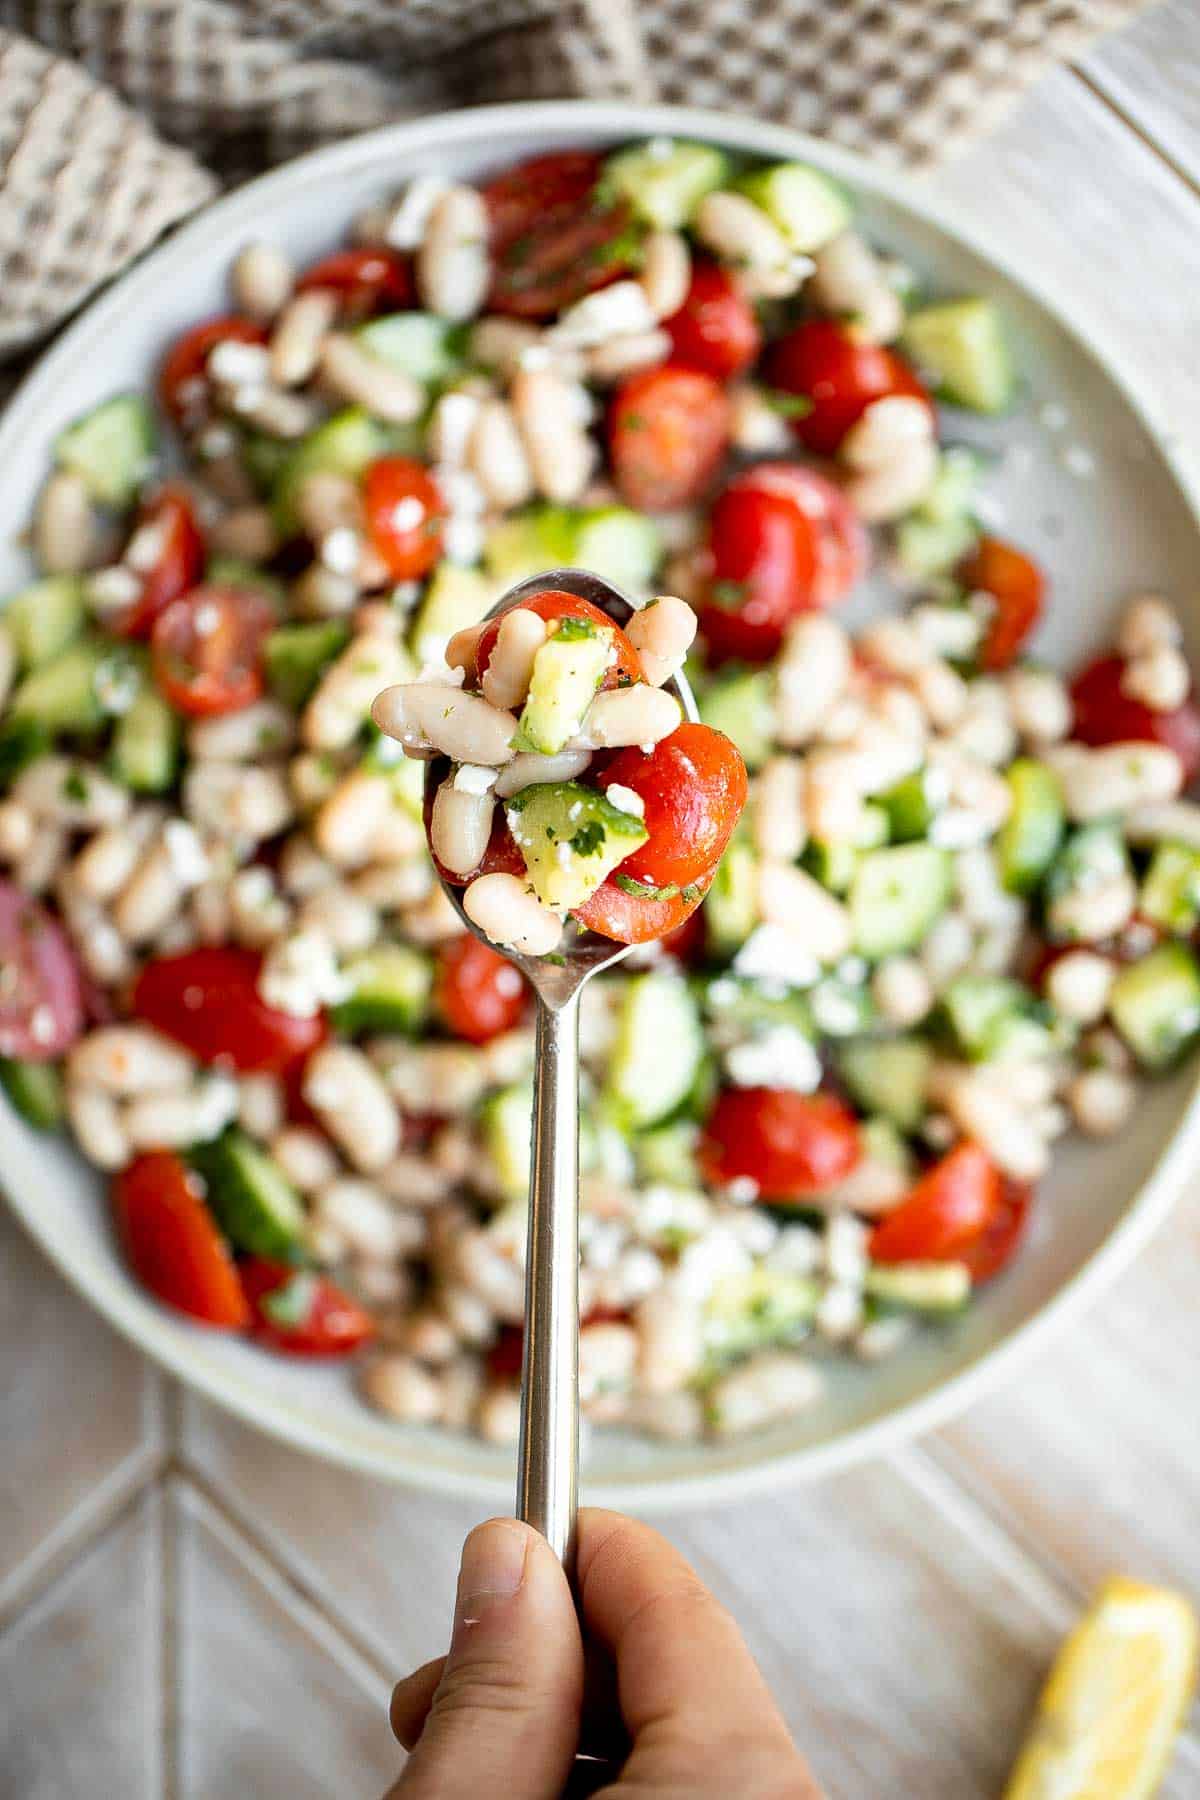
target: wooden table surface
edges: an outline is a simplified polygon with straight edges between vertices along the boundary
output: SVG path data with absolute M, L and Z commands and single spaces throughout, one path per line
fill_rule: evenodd
M 163 1378 L 68 1291 L 8 1217 L 0 1218 L 0 1337 L 6 1373 L 0 1407 L 0 1796 L 5 1800 L 374 1800 L 398 1766 L 384 1717 L 391 1679 L 444 1646 L 458 1547 L 476 1512 L 328 1469 L 255 1434 Z M 666 1529 L 735 1612 L 832 1800 L 994 1800 L 1053 1649 L 1098 1580 L 1114 1567 L 1200 1593 L 1200 1194 L 1189 1195 L 1138 1262 L 1070 1335 L 958 1423 L 891 1458 L 819 1485 L 730 1510 L 666 1520 Z M 1161 428 L 1200 472 L 1200 14 L 1193 0 L 1169 0 L 1070 69 L 1049 76 L 994 139 L 927 181 L 931 191 L 973 204 L 999 242 L 1028 262 L 1135 380 Z M 1192 1719 L 1165 1791 L 1174 1800 L 1200 1795 L 1200 1720 Z

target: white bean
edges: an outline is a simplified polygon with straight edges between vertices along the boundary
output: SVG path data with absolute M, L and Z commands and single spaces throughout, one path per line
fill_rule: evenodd
M 136 1150 L 165 1149 L 182 1149 L 193 1143 L 208 1142 L 218 1136 L 237 1115 L 239 1095 L 237 1082 L 220 1075 L 209 1075 L 188 1092 L 149 1095 L 131 1100 L 124 1109 L 123 1128 L 131 1147 Z
M 463 929 L 461 918 L 439 883 L 434 886 L 426 899 L 401 911 L 400 924 L 404 935 L 414 944 L 426 946 L 439 944 L 462 935 Z
M 654 688 L 662 687 L 682 667 L 696 634 L 697 620 L 694 611 L 684 600 L 672 595 L 660 595 L 633 615 L 627 626 L 627 635 L 639 654 L 646 680 Z
M 16 862 L 26 855 L 33 843 L 36 831 L 34 816 L 28 809 L 12 799 L 0 802 L 0 860 L 7 862 Z
M 312 1106 L 327 1131 L 354 1166 L 368 1173 L 383 1168 L 397 1153 L 400 1141 L 399 1112 L 375 1069 L 363 1053 L 348 1045 L 331 1043 L 315 1051 L 306 1065 L 303 1083 L 304 1098 Z
M 751 383 L 741 383 L 730 390 L 730 433 L 732 447 L 749 455 L 788 454 L 793 446 L 793 438 L 787 420 L 777 406 L 773 405 L 764 390 Z
M 805 765 L 801 758 L 777 755 L 770 758 L 754 780 L 752 795 L 751 819 L 755 846 L 760 856 L 785 863 L 798 860 L 807 839 L 805 803 Z
M 254 242 L 246 246 L 235 259 L 231 275 L 233 292 L 239 310 L 257 321 L 268 323 L 280 312 L 290 298 L 294 283 L 294 270 L 287 255 L 275 245 L 263 242 Z
M 285 1098 L 282 1085 L 275 1077 L 265 1074 L 253 1074 L 242 1077 L 239 1090 L 238 1119 L 244 1130 L 266 1144 L 282 1130 L 286 1113 Z
M 301 739 L 309 748 L 322 750 L 345 749 L 357 738 L 380 691 L 405 680 L 410 668 L 406 653 L 400 645 L 387 638 L 372 636 L 353 640 L 327 670 L 301 717 Z
M 303 1194 L 313 1193 L 334 1179 L 338 1171 L 337 1157 L 327 1138 L 309 1127 L 287 1126 L 274 1135 L 270 1143 L 271 1154 L 289 1181 Z
M 58 470 L 51 474 L 43 485 L 36 504 L 33 525 L 34 548 L 39 568 L 49 574 L 80 572 L 93 567 L 101 551 L 102 536 L 99 522 L 86 484 L 80 476 L 69 470 Z
M 1092 886 L 1071 890 L 1051 900 L 1047 910 L 1047 921 L 1055 938 L 1095 943 L 1115 935 L 1129 923 L 1137 906 L 1137 886 L 1128 874 L 1117 874 Z
M 121 1097 L 162 1093 L 188 1087 L 196 1066 L 190 1054 L 148 1028 L 139 1025 L 114 1025 L 95 1029 L 76 1044 L 68 1057 L 68 1080 Z
M 429 1159 L 419 1154 L 400 1153 L 376 1178 L 384 1191 L 405 1207 L 420 1210 L 437 1205 L 445 1200 L 453 1184 L 441 1169 L 433 1166 Z
M 938 1097 L 962 1134 L 977 1141 L 1005 1173 L 1020 1181 L 1038 1180 L 1045 1173 L 1050 1161 L 1047 1143 L 1036 1129 L 1027 1104 L 1012 1087 L 1014 1066 L 1006 1063 L 999 1074 L 965 1070 L 955 1071 L 944 1078 Z
M 271 871 L 259 865 L 252 865 L 239 871 L 229 883 L 227 893 L 230 930 L 238 943 L 251 949 L 265 949 L 286 933 L 292 921 L 291 908 L 278 889 Z
M 1067 1088 L 1067 1100 L 1078 1128 L 1090 1136 L 1102 1138 L 1114 1135 L 1123 1129 L 1132 1115 L 1137 1096 L 1137 1085 L 1126 1076 L 1105 1068 L 1094 1068 L 1080 1072 Z
M 490 315 L 477 321 L 470 332 L 470 357 L 472 362 L 504 376 L 511 376 L 519 366 L 523 355 L 539 343 L 541 334 L 538 328 L 523 320 L 497 315 Z
M 120 1170 L 130 1160 L 131 1150 L 122 1125 L 119 1107 L 112 1094 L 69 1078 L 65 1094 L 65 1104 L 68 1121 L 81 1149 L 90 1162 L 101 1169 L 109 1171 Z
M 745 196 L 719 189 L 706 195 L 697 209 L 692 225 L 696 236 L 725 262 L 742 271 L 775 273 L 788 270 L 793 258 L 787 241 L 765 212 Z M 798 275 L 794 284 L 798 286 L 802 277 Z
M 700 1309 L 692 1299 L 668 1284 L 655 1290 L 639 1303 L 634 1314 L 638 1343 L 637 1375 L 639 1387 L 648 1394 L 661 1395 L 686 1386 L 703 1364 L 705 1347 Z
M 489 705 L 487 701 L 447 682 L 427 681 L 390 686 L 376 696 L 370 715 L 384 733 L 417 750 L 432 746 L 457 762 L 496 767 L 510 760 L 518 723 L 513 713 Z
M 371 865 L 352 877 L 351 888 L 357 895 L 379 911 L 388 912 L 417 903 L 427 898 L 434 886 L 433 872 L 427 858 L 420 856 L 401 862 Z
M 580 498 L 596 466 L 599 452 L 579 416 L 580 389 L 551 367 L 533 368 L 520 367 L 515 375 L 510 396 L 513 413 L 526 449 L 533 478 L 539 493 L 557 504 L 569 504 Z
M 937 470 L 938 455 L 935 441 L 930 437 L 911 441 L 899 447 L 891 460 L 881 466 L 853 472 L 844 482 L 844 493 L 861 519 L 868 523 L 883 523 L 897 518 L 917 505 L 928 493 Z
M 884 960 L 875 971 L 871 983 L 872 997 L 882 1016 L 888 1024 L 903 1029 L 918 1023 L 931 1012 L 935 996 L 929 977 L 919 961 L 910 956 L 896 955 Z
M 527 696 L 537 654 L 547 640 L 548 624 L 529 608 L 517 606 L 502 615 L 488 667 L 482 678 L 482 694 L 492 707 L 513 710 L 522 705 Z
M 526 752 L 517 754 L 500 771 L 493 791 L 498 798 L 507 798 L 532 785 L 576 780 L 587 769 L 591 761 L 591 752 L 587 750 L 566 750 L 550 756 Z
M 368 949 L 373 944 L 379 933 L 379 919 L 376 909 L 341 882 L 325 885 L 302 904 L 296 916 L 296 927 L 303 931 L 315 931 L 321 933 L 339 954 L 351 954 Z
M 1019 734 L 1035 745 L 1054 743 L 1066 738 L 1071 728 L 1073 710 L 1069 693 L 1064 683 L 1053 671 L 1033 668 L 1017 668 L 1006 674 L 1005 684 L 1012 721 Z
M 278 766 L 244 767 L 230 763 L 208 761 L 192 763 L 184 777 L 183 788 L 184 811 L 195 825 L 219 838 L 242 837 L 257 842 L 275 835 L 291 823 L 296 808 L 284 773 Z
M 764 922 L 776 925 L 796 938 L 805 951 L 822 963 L 834 963 L 849 953 L 854 942 L 848 909 L 802 869 L 779 863 L 764 863 L 759 870 L 759 909 Z
M 1129 660 L 1125 665 L 1121 680 L 1121 691 L 1157 712 L 1169 712 L 1181 706 L 1190 692 L 1191 677 L 1187 662 L 1181 652 L 1173 646 L 1162 645 Z
M 482 1096 L 489 1083 L 486 1061 L 478 1049 L 458 1044 L 430 1044 L 419 1046 L 398 1039 L 386 1041 L 377 1051 L 381 1071 L 391 1091 L 405 1112 L 434 1112 L 447 1118 L 468 1112 Z
M 876 471 L 890 467 L 898 458 L 907 454 L 913 446 L 929 443 L 934 435 L 932 415 L 926 402 L 911 396 L 894 395 L 871 402 L 847 432 L 838 448 L 838 457 L 847 467 L 860 472 Z
M 664 1394 L 635 1393 L 632 1397 L 628 1418 L 631 1426 L 638 1431 L 665 1442 L 686 1443 L 699 1441 L 704 1435 L 704 1408 L 701 1396 L 688 1388 Z
M 1154 843 L 1164 839 L 1176 840 L 1193 848 L 1200 848 L 1200 804 L 1183 800 L 1141 803 L 1129 809 L 1124 821 L 1125 835 L 1129 843 L 1140 846 Z
M 194 889 L 190 898 L 190 914 L 199 942 L 211 945 L 221 943 L 230 935 L 231 925 L 227 882 L 223 879 L 210 879 L 201 883 Z
M 338 299 L 334 293 L 323 289 L 311 289 L 298 295 L 288 303 L 278 320 L 269 346 L 271 379 L 281 388 L 299 387 L 311 379 L 317 368 L 325 336 L 332 326 L 338 311 Z
M 961 912 L 951 909 L 934 922 L 918 952 L 919 961 L 935 994 L 940 993 L 966 966 L 970 959 L 973 947 L 973 936 L 969 923 Z
M 1165 745 L 1129 741 L 1091 750 L 1076 744 L 1063 745 L 1046 754 L 1060 776 L 1067 813 L 1072 820 L 1086 822 L 1149 803 L 1174 800 L 1182 785 L 1182 766 L 1176 753 Z
M 1159 595 L 1149 593 L 1136 596 L 1128 603 L 1123 615 L 1117 637 L 1117 648 L 1124 658 L 1131 659 L 1147 655 L 1161 648 L 1178 646 L 1182 635 L 1178 619 L 1169 603 Z
M 814 1363 L 796 1354 L 774 1350 L 753 1357 L 715 1383 L 709 1393 L 709 1418 L 714 1434 L 723 1438 L 759 1429 L 814 1404 L 823 1394 L 824 1382 Z
M 640 683 L 624 688 L 614 688 L 597 694 L 584 717 L 577 740 L 569 747 L 594 748 L 612 748 L 634 745 L 654 745 L 670 735 L 678 726 L 682 717 L 681 705 L 672 693 Z
M 475 1422 L 478 1433 L 485 1441 L 504 1448 L 511 1448 L 518 1443 L 520 1426 L 520 1394 L 514 1387 L 496 1385 L 488 1388 L 480 1401 Z
M 856 231 L 845 231 L 812 253 L 815 267 L 806 288 L 806 295 L 823 311 L 848 322 L 847 330 L 860 342 L 882 344 L 891 342 L 899 335 L 905 315 L 901 299 L 885 278 L 874 251 Z
M 438 1422 L 442 1412 L 442 1391 L 438 1380 L 411 1357 L 400 1354 L 388 1354 L 374 1359 L 363 1368 L 359 1376 L 359 1388 L 365 1399 L 378 1410 L 403 1423 L 425 1425 Z
M 588 350 L 585 360 L 587 379 L 602 386 L 622 380 L 628 375 L 657 366 L 666 361 L 672 350 L 672 341 L 668 333 L 658 328 L 619 336 Z
M 489 283 L 488 220 L 483 198 L 474 188 L 453 185 L 434 202 L 416 261 L 416 282 L 422 303 L 431 311 L 451 320 L 464 320 L 477 315 L 484 301 Z
M 625 1391 L 631 1386 L 639 1354 L 639 1336 L 631 1326 L 618 1322 L 603 1322 L 584 1326 L 579 1333 L 579 1376 L 581 1400 L 585 1403 L 605 1395 L 612 1390 Z
M 374 859 L 377 853 L 378 835 L 394 804 L 387 774 L 359 768 L 342 777 L 320 806 L 312 825 L 313 839 L 320 854 L 338 869 L 360 868 Z
M 113 906 L 113 922 L 123 938 L 133 946 L 151 943 L 165 928 L 179 908 L 186 890 L 165 843 L 161 839 L 149 847 L 140 858 L 134 873 L 122 889 Z
M 516 1322 L 524 1318 L 524 1275 L 520 1265 L 502 1252 L 484 1230 L 469 1228 L 457 1234 L 450 1248 L 450 1266 L 458 1282 L 480 1297 L 496 1316 L 508 1322 Z
M 188 729 L 188 751 L 192 757 L 201 760 L 239 762 L 249 761 L 266 754 L 278 754 L 290 749 L 294 736 L 294 726 L 292 714 L 279 703 L 270 699 L 262 699 L 242 709 L 226 714 L 195 721 Z
M 363 407 L 375 417 L 391 423 L 403 424 L 418 418 L 424 409 L 426 397 L 424 388 L 413 376 L 368 351 L 349 334 L 331 331 L 321 346 L 319 365 L 323 386 L 340 399 Z
M 839 623 L 821 614 L 803 614 L 788 628 L 776 667 L 776 736 L 783 746 L 801 748 L 817 735 L 846 690 L 852 667 L 852 652 L 848 636 Z
M 359 601 L 360 589 L 356 575 L 338 573 L 328 568 L 321 561 L 315 561 L 298 577 L 290 592 L 297 616 L 308 619 L 341 617 L 353 611 Z
M 467 916 L 496 944 L 510 947 L 525 955 L 544 955 L 554 950 L 561 940 L 562 923 L 558 916 L 538 900 L 518 877 L 506 874 L 489 874 L 476 879 L 465 890 L 462 903 Z
M 480 1405 L 484 1384 L 483 1371 L 478 1358 L 470 1355 L 457 1356 L 440 1370 L 442 1401 L 440 1421 L 447 1429 L 465 1431 L 470 1428 Z
M 681 309 L 688 296 L 692 271 L 691 253 L 686 238 L 679 232 L 657 230 L 648 233 L 642 243 L 642 262 L 639 280 L 653 317 L 660 320 L 671 317 Z
M 321 413 L 316 401 L 308 396 L 271 387 L 236 390 L 231 397 L 233 408 L 244 422 L 273 437 L 288 440 L 299 439 L 315 427 Z
M 209 549 L 217 553 L 255 563 L 267 561 L 279 547 L 279 536 L 271 510 L 259 504 L 235 507 L 218 519 L 209 532 Z
M 1116 972 L 1115 966 L 1109 959 L 1085 950 L 1071 951 L 1053 963 L 1046 976 L 1045 991 L 1053 1007 L 1066 1018 L 1082 1026 L 1095 1024 L 1104 1016 Z
M 320 1189 L 315 1198 L 314 1215 L 321 1225 L 328 1227 L 355 1254 L 374 1259 L 389 1260 L 414 1252 L 423 1243 L 424 1229 L 415 1215 L 398 1211 L 373 1183 L 352 1177 L 338 1177 Z
M 477 413 L 466 444 L 465 461 L 480 482 L 492 507 L 505 512 L 523 504 L 533 496 L 534 478 L 524 443 L 511 407 L 503 399 L 491 398 L 477 403 Z
M 22 772 L 13 785 L 12 794 L 15 800 L 39 817 L 70 829 L 94 829 L 115 824 L 125 819 L 130 810 L 130 793 L 87 762 L 63 756 L 42 756 Z
M 27 894 L 40 895 L 49 889 L 64 866 L 69 848 L 69 838 L 65 828 L 43 820 L 30 844 L 15 866 L 13 872 L 17 885 Z
M 441 783 L 435 796 L 430 823 L 430 844 L 440 863 L 455 874 L 468 875 L 482 862 L 489 841 L 495 804 L 492 792 L 477 794 L 456 789 L 452 776 Z

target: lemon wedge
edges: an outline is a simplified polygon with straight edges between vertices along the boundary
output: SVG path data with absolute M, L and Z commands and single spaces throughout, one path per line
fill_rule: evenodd
M 1150 1800 L 1163 1776 L 1196 1680 L 1200 1632 L 1194 1610 L 1181 1595 L 1114 1576 L 1104 1584 L 1092 1605 L 1062 1646 L 1040 1697 L 1034 1723 L 1005 1790 L 1004 1800 Z

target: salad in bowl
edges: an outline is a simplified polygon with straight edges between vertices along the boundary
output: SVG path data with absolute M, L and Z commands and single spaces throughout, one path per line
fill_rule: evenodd
M 1146 1080 L 1177 1063 L 1200 1033 L 1200 810 L 1182 795 L 1200 767 L 1200 720 L 1173 610 L 1155 593 L 1130 594 L 1115 641 L 1083 667 L 1053 670 L 1037 658 L 1047 576 L 1018 546 L 981 527 L 987 470 L 957 424 L 1010 406 L 1015 383 L 1001 310 L 987 294 L 934 296 L 856 229 L 849 195 L 807 164 L 741 162 L 708 143 L 653 139 L 617 151 L 544 154 L 474 187 L 430 172 L 347 228 L 350 242 L 300 270 L 269 240 L 244 243 L 230 269 L 230 309 L 180 336 L 140 392 L 116 393 L 61 433 L 29 529 L 39 575 L 0 614 L 0 1071 L 9 1100 L 35 1126 L 66 1131 L 111 1184 L 111 1224 L 134 1276 L 166 1306 L 283 1357 L 347 1357 L 365 1402 L 395 1419 L 513 1441 L 518 1408 L 532 1040 L 521 976 L 464 930 L 426 848 L 421 753 L 440 747 L 428 697 L 439 685 L 521 723 L 493 760 L 458 742 L 434 849 L 463 884 L 500 874 L 560 925 L 563 912 L 640 949 L 585 992 L 580 1379 L 588 1417 L 678 1442 L 736 1436 L 813 1406 L 834 1360 L 876 1361 L 963 1311 L 1015 1259 L 1062 1138 L 1120 1133 Z M 640 603 L 624 645 L 543 608 L 509 699 L 481 620 L 513 582 L 564 565 L 597 570 Z M 662 681 L 686 654 L 703 726 L 655 716 Z M 745 813 L 692 805 L 704 781 L 738 780 L 728 740 L 751 773 Z M 840 610 L 872 575 L 890 608 L 851 631 Z M 631 700 L 648 709 L 645 739 L 587 727 Z M 527 756 L 568 761 L 521 789 L 503 772 Z M 556 810 L 512 801 L 557 783 Z

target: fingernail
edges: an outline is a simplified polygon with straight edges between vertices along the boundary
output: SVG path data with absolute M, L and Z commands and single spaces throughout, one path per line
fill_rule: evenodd
M 458 1582 L 455 1621 L 455 1636 L 476 1624 L 492 1608 L 513 1596 L 522 1586 L 528 1542 L 528 1529 L 513 1522 L 493 1520 L 473 1530 L 465 1541 Z

